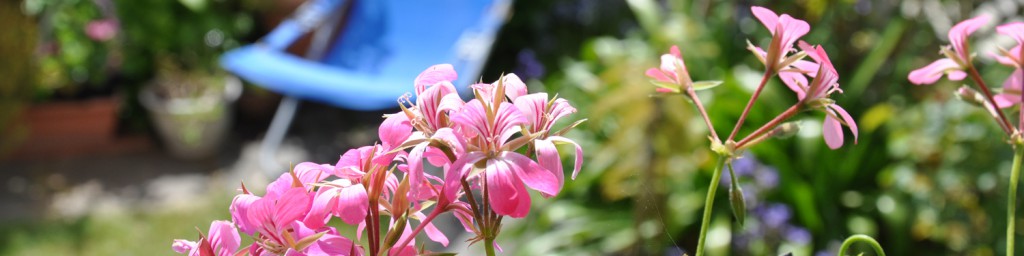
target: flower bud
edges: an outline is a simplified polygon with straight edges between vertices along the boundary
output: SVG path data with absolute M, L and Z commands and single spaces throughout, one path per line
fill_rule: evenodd
M 965 102 L 976 106 L 983 107 L 985 106 L 986 99 L 982 94 L 975 90 L 966 86 L 963 86 L 956 90 L 955 96 L 959 99 Z
M 800 128 L 799 124 L 796 122 L 786 122 L 774 128 L 771 133 L 772 137 L 779 138 L 787 138 L 792 136 L 799 132 Z
M 745 201 L 742 190 L 737 183 L 737 180 L 732 180 L 732 184 L 730 188 L 730 202 L 732 211 L 739 225 L 743 225 L 745 218 L 746 209 L 745 206 Z

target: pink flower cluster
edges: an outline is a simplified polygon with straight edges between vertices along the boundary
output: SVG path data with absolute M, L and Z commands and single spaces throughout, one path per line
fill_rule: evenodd
M 767 51 L 748 42 L 748 48 L 766 67 L 765 75 L 725 144 L 732 144 L 737 148 L 745 148 L 771 134 L 773 130 L 803 107 L 807 107 L 824 112 L 823 134 L 826 144 L 833 149 L 841 147 L 844 141 L 842 126 L 847 126 L 855 137 L 855 143 L 858 135 L 858 128 L 853 118 L 829 96 L 841 91 L 838 82 L 839 76 L 823 47 L 819 45 L 813 46 L 798 39 L 808 33 L 810 29 L 808 23 L 785 14 L 779 15 L 766 8 L 755 6 L 751 8 L 752 14 L 770 31 L 773 36 Z M 748 112 L 769 78 L 776 75 L 797 95 L 798 103 L 792 108 L 745 138 L 733 142 L 736 132 L 741 126 Z M 697 86 L 707 82 L 692 82 L 678 47 L 672 46 L 669 54 L 662 55 L 660 67 L 647 70 L 646 75 L 658 86 L 657 91 L 664 93 L 677 93 L 687 91 L 698 107 L 700 111 L 705 112 L 699 100 L 691 91 L 707 87 Z M 703 112 L 714 141 L 719 141 L 710 122 L 706 116 Z M 796 51 L 793 46 L 798 46 L 801 51 Z M 810 56 L 810 61 L 803 59 Z
M 961 22 L 953 26 L 948 33 L 951 46 L 944 46 L 940 52 L 946 57 L 937 60 L 923 67 L 913 71 L 908 76 L 909 81 L 916 85 L 933 84 L 944 76 L 953 81 L 960 81 L 970 76 L 983 93 L 979 93 L 967 87 L 963 87 L 957 91 L 971 99 L 977 99 L 990 112 L 1007 135 L 1020 137 L 1020 130 L 1023 125 L 1013 126 L 1000 109 L 1004 109 L 1022 104 L 1022 96 L 1021 91 L 1024 84 L 1024 42 L 1024 22 L 1011 22 L 995 27 L 998 33 L 1013 38 L 1017 44 L 1009 50 L 1000 48 L 999 53 L 988 53 L 999 63 L 1014 68 L 1012 74 L 1005 80 L 1000 92 L 994 95 L 982 79 L 973 63 L 974 53 L 970 50 L 969 36 L 976 31 L 989 23 L 990 18 L 984 14 Z M 1019 121 L 1024 123 L 1024 118 Z
M 582 163 L 582 147 L 562 135 L 580 122 L 553 131 L 555 122 L 577 111 L 563 98 L 551 98 L 545 93 L 528 94 L 526 86 L 514 73 L 504 76 L 494 83 L 471 85 L 475 98 L 467 102 L 460 97 L 452 83 L 458 76 L 450 64 L 433 65 L 415 79 L 415 102 L 406 97 L 399 99 L 403 111 L 388 115 L 379 128 L 380 143 L 346 151 L 336 164 L 301 163 L 269 184 L 263 197 L 253 194 L 243 185 L 241 194 L 236 196 L 230 206 L 232 221 L 214 221 L 208 233 L 200 233 L 198 241 L 175 240 L 172 247 L 177 252 L 192 255 L 378 255 L 413 255 L 423 253 L 414 247 L 414 238 L 421 230 L 432 240 L 447 247 L 449 239 L 430 222 L 443 212 L 451 212 L 460 220 L 467 231 L 478 235 L 473 241 L 484 240 L 493 242 L 503 217 L 521 218 L 529 213 L 531 201 L 527 186 L 546 197 L 557 196 L 565 179 L 557 144 L 574 144 L 576 157 L 572 177 L 576 176 Z M 335 217 L 359 230 L 355 241 L 340 235 L 337 229 L 326 224 Z M 252 238 L 252 244 L 242 246 L 240 232 Z M 385 230 L 381 224 L 383 217 L 389 222 Z M 440 169 L 430 172 L 427 163 Z M 365 233 L 366 246 L 360 245 Z

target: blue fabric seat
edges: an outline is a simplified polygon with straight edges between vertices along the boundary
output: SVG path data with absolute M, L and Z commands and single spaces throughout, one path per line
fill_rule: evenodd
M 466 96 L 469 84 L 476 81 L 499 29 L 506 19 L 510 0 L 348 0 L 310 0 L 256 44 L 241 47 L 223 54 L 221 64 L 225 69 L 254 84 L 285 95 L 263 143 L 264 151 L 272 156 L 287 130 L 295 111 L 299 99 L 317 101 L 348 109 L 369 111 L 395 108 L 399 97 L 414 92 L 413 81 L 417 75 L 431 65 L 446 63 L 452 64 L 460 76 L 455 86 Z M 312 45 L 304 58 L 283 51 L 298 38 L 309 32 L 315 33 Z M 264 169 L 276 169 L 281 167 L 267 162 Z M 344 24 L 337 35 L 331 35 L 339 24 Z

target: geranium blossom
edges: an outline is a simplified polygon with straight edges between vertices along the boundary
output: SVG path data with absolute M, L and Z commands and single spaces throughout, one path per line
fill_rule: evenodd
M 942 53 L 947 57 L 935 61 L 928 65 L 919 69 L 913 71 L 908 75 L 908 79 L 915 85 L 922 85 L 934 83 L 944 75 L 949 79 L 955 81 L 963 80 L 967 75 L 963 70 L 967 69 L 971 64 L 971 56 L 968 39 L 968 36 L 987 23 L 989 19 L 985 14 L 977 17 L 960 22 L 950 29 L 948 34 L 952 50 L 948 47 L 943 48 Z
M 802 20 L 796 19 L 786 14 L 778 15 L 774 12 L 766 8 L 758 6 L 752 6 L 751 10 L 754 16 L 770 31 L 773 36 L 763 61 L 769 70 L 778 72 L 796 60 L 786 57 L 793 49 L 794 44 L 803 36 L 809 32 L 810 28 L 809 24 Z

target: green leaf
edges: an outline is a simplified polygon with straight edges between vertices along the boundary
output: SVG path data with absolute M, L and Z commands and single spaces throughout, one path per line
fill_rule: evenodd
M 724 81 L 720 81 L 714 80 L 716 81 L 700 81 L 694 82 L 692 86 L 693 86 L 694 90 L 703 90 L 713 88 L 718 86 L 722 84 L 723 82 Z
M 680 91 L 680 85 L 676 84 L 672 82 L 668 82 L 655 80 L 650 80 L 651 83 L 658 87 L 668 89 L 672 91 L 672 92 L 679 93 Z

